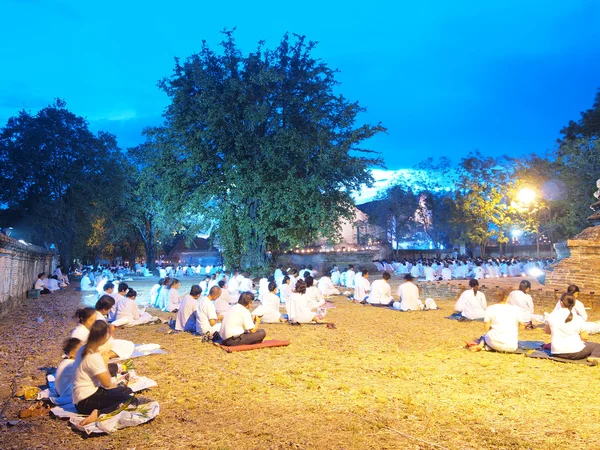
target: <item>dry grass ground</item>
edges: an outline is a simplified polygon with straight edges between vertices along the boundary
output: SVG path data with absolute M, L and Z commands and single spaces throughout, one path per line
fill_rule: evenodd
M 452 301 L 438 301 L 439 311 L 404 313 L 352 304 L 340 296 L 335 298 L 337 308 L 330 310 L 327 317 L 339 327 L 334 331 L 321 326 L 264 325 L 269 338 L 291 340 L 291 346 L 230 354 L 189 334 L 167 334 L 167 325 L 152 325 L 120 330 L 118 336 L 139 343 L 159 343 L 169 353 L 136 359 L 137 372 L 156 380 L 159 386 L 143 394 L 160 402 L 161 413 L 152 423 L 87 440 L 70 429 L 66 422 L 49 417 L 22 421 L 0 432 L 0 448 L 173 449 L 348 449 L 449 448 L 453 449 L 518 448 L 550 449 L 600 448 L 598 386 L 600 368 L 538 360 L 519 355 L 485 353 L 471 354 L 461 344 L 482 334 L 482 323 L 461 323 L 444 319 L 451 312 Z M 72 289 L 51 297 L 28 301 L 22 310 L 0 320 L 0 399 L 9 398 L 11 381 L 19 369 L 18 385 L 43 384 L 44 374 L 41 368 L 58 364 L 61 342 L 76 323 L 70 318 L 82 295 Z M 6 420 L 14 419 L 26 402 L 13 398 L 5 412 Z M 540 329 L 520 333 L 523 340 L 548 340 Z M 149 281 L 136 281 L 129 284 L 137 290 L 149 292 Z M 187 281 L 180 292 L 185 292 L 191 283 Z M 45 318 L 43 323 L 35 322 L 38 316 Z

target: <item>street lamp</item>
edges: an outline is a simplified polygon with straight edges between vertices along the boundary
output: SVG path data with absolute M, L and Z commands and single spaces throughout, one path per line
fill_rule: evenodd
M 528 205 L 534 202 L 536 198 L 537 194 L 536 193 L 533 189 L 529 188 L 523 188 L 518 192 L 517 199 L 520 203 L 527 205 Z

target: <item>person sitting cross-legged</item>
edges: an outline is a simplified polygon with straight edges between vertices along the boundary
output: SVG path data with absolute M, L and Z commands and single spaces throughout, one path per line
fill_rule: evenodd
M 215 302 L 221 294 L 221 288 L 217 286 L 213 286 L 210 290 L 208 296 L 200 298 L 196 312 L 196 332 L 200 335 L 208 339 L 212 339 L 216 333 L 220 331 L 221 327 L 221 323 L 219 323 L 223 316 L 217 315 L 214 301 Z
M 266 331 L 259 328 L 261 317 L 256 315 L 253 322 L 252 316 L 249 310 L 254 300 L 254 294 L 250 292 L 243 292 L 240 296 L 237 304 L 233 305 L 231 309 L 224 316 L 219 334 L 223 340 L 222 345 L 229 346 L 235 346 L 259 343 L 263 341 L 266 336 Z
M 382 279 L 375 280 L 371 285 L 371 289 L 369 297 L 367 298 L 367 302 L 372 305 L 377 306 L 390 306 L 394 301 L 391 292 L 391 288 L 389 282 L 391 276 L 389 272 L 385 271 L 382 274 Z
M 472 320 L 480 319 L 484 317 L 487 306 L 486 298 L 483 292 L 479 291 L 479 283 L 477 279 L 471 279 L 469 282 L 470 289 L 463 292 L 455 304 L 454 309 L 457 312 L 461 313 L 461 316 L 467 319 Z
M 504 352 L 515 352 L 518 347 L 518 334 L 519 328 L 523 328 L 525 323 L 521 309 L 518 306 L 507 304 L 507 298 L 505 295 L 502 301 L 487 308 L 484 313 L 484 329 L 486 332 L 479 340 L 478 345 L 473 345 L 467 344 L 470 351 L 480 351 L 487 347 L 492 350 Z

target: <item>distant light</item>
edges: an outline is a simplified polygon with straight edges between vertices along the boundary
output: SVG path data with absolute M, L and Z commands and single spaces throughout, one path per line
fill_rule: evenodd
M 522 235 L 523 232 L 521 230 L 515 229 L 511 231 L 513 238 L 516 238 Z
M 28 243 L 23 240 L 18 240 L 19 243 L 29 246 L 27 245 L 32 245 Z
M 536 267 L 529 269 L 529 274 L 534 277 L 539 277 L 544 275 L 546 273 L 541 269 Z
M 517 196 L 517 200 L 522 203 L 527 205 L 528 204 L 532 203 L 535 199 L 537 195 L 535 191 L 533 189 L 529 188 L 525 188 L 520 190 Z

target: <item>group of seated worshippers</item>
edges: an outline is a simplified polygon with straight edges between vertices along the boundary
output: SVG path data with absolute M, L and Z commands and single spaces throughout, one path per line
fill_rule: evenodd
M 114 377 L 117 372 L 117 365 L 107 363 L 112 358 L 130 358 L 135 348 L 133 342 L 115 338 L 115 327 L 108 323 L 107 317 L 116 301 L 109 295 L 103 295 L 97 302 L 95 308 L 89 307 L 78 309 L 76 315 L 79 323 L 65 342 L 63 359 L 58 366 L 55 376 L 55 388 L 60 398 L 59 404 L 72 402 L 79 413 L 90 416 L 83 421 L 82 425 L 95 421 L 99 414 L 106 414 L 118 409 L 121 404 L 129 399 L 134 394 L 129 387 L 117 385 Z
M 65 280 L 65 278 L 68 282 L 68 277 L 62 275 L 60 268 L 56 268 L 55 274 L 49 277 L 45 272 L 38 274 L 36 279 L 33 285 L 33 289 L 36 289 L 40 291 L 40 294 L 45 295 L 60 290 L 61 288 L 65 288 L 69 285 Z M 56 273 L 57 270 L 60 274 L 60 275 Z
M 179 280 L 175 278 L 166 277 L 159 279 L 158 283 L 153 286 L 150 291 L 149 301 L 150 305 L 162 311 L 175 313 L 179 310 L 183 297 L 180 295 L 179 290 L 181 284 Z
M 103 287 L 103 291 L 100 295 L 100 298 L 107 296 L 113 298 L 114 302 L 110 310 L 107 315 L 108 322 L 114 322 L 118 321 L 124 325 L 132 326 L 145 324 L 157 320 L 157 319 L 144 310 L 140 309 L 136 301 L 137 297 L 137 292 L 133 289 L 129 287 L 127 283 L 122 282 L 117 285 L 117 292 L 114 292 L 116 286 L 111 282 L 106 282 Z
M 401 275 L 410 274 L 415 278 L 423 279 L 427 281 L 438 281 L 456 279 L 474 279 L 509 277 L 520 277 L 526 275 L 534 276 L 553 262 L 553 259 L 538 259 L 530 258 L 526 259 L 501 257 L 484 259 L 478 258 L 458 257 L 457 255 L 451 258 L 437 258 L 405 259 L 401 261 L 375 261 L 375 264 L 380 272 L 384 271 Z
M 227 346 L 233 346 L 251 344 L 262 342 L 266 335 L 265 330 L 258 328 L 262 318 L 262 314 L 254 314 L 250 312 L 254 299 L 254 294 L 250 292 L 242 292 L 236 300 L 234 304 L 230 304 L 223 314 L 217 313 L 216 304 L 225 290 L 225 282 L 221 280 L 222 286 L 212 286 L 207 295 L 202 296 L 202 288 L 198 285 L 193 285 L 189 294 L 185 296 L 180 305 L 175 323 L 175 330 L 180 331 L 187 331 L 199 334 L 207 340 L 215 341 Z M 225 298 L 230 298 L 227 293 Z
M 583 305 L 577 298 L 580 290 L 576 285 L 569 285 L 566 292 L 562 294 L 553 311 L 545 317 L 544 331 L 551 336 L 550 351 L 552 356 L 571 360 L 586 359 L 597 364 L 600 360 L 600 344 L 587 342 L 590 332 L 597 333 L 600 326 L 597 322 L 587 322 L 587 314 Z M 527 280 L 523 280 L 518 289 L 505 296 L 500 303 L 494 304 L 484 309 L 483 317 L 485 334 L 478 341 L 476 345 L 469 345 L 470 351 L 491 350 L 506 352 L 515 352 L 518 347 L 518 330 L 531 323 L 533 304 L 528 293 Z M 475 306 L 481 306 L 481 302 Z

